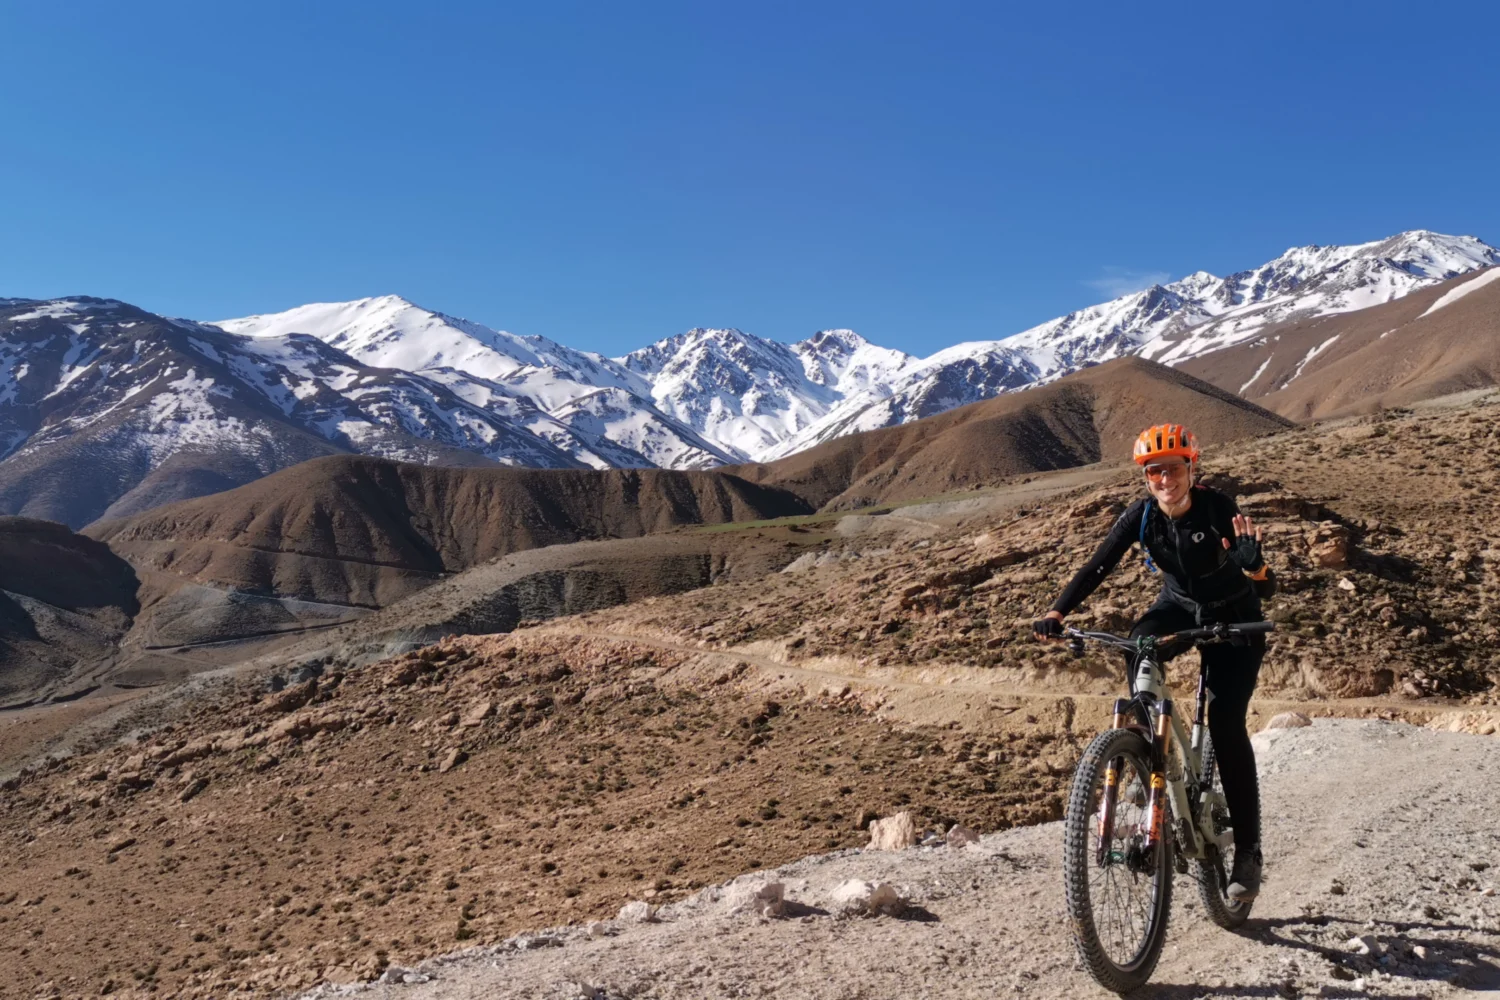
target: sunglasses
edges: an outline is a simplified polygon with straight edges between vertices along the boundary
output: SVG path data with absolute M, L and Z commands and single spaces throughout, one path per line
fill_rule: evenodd
M 1144 474 L 1148 479 L 1163 480 L 1175 477 L 1188 469 L 1187 463 L 1171 463 L 1149 464 L 1144 466 Z

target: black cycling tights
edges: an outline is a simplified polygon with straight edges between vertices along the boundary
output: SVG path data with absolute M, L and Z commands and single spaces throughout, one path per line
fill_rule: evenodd
M 1200 653 L 1208 667 L 1207 685 L 1211 695 L 1207 712 L 1209 728 L 1233 828 L 1236 850 L 1254 850 L 1260 842 L 1260 802 L 1255 758 L 1245 720 L 1265 648 L 1264 636 L 1254 636 L 1245 647 L 1222 642 L 1200 647 Z M 1132 629 L 1131 635 L 1163 635 L 1199 626 L 1193 614 L 1177 605 L 1161 601 L 1148 610 Z M 1246 608 L 1246 614 L 1232 619 L 1239 621 L 1259 620 L 1259 608 Z M 1178 702 L 1179 711 L 1190 712 L 1192 703 L 1185 698 Z

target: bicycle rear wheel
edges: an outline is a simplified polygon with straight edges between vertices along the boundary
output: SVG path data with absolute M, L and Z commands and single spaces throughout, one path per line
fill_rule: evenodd
M 1217 848 L 1210 846 L 1207 858 L 1196 860 L 1194 871 L 1200 897 L 1210 920 L 1221 928 L 1232 930 L 1242 926 L 1249 916 L 1253 903 L 1234 900 L 1227 896 L 1228 880 L 1227 862 Z M 1216 759 L 1211 738 L 1206 738 L 1203 756 L 1203 773 L 1219 803 L 1211 809 L 1215 833 L 1221 833 L 1231 829 L 1230 818 L 1222 803 L 1222 789 L 1217 772 Z
M 1106 988 L 1124 994 L 1145 985 L 1158 962 L 1165 939 L 1170 908 L 1173 868 L 1170 836 L 1148 852 L 1142 849 L 1148 831 L 1146 810 L 1151 771 L 1149 744 L 1139 733 L 1119 728 L 1099 734 L 1084 752 L 1074 777 L 1065 818 L 1064 870 L 1067 905 L 1080 958 L 1093 977 Z M 1116 767 L 1113 815 L 1109 828 L 1102 831 L 1100 817 L 1107 791 L 1106 770 Z

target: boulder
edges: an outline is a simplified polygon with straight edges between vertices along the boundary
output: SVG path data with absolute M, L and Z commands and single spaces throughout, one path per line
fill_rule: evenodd
M 892 816 L 872 822 L 870 826 L 871 839 L 867 849 L 891 851 L 902 850 L 914 845 L 917 840 L 917 831 L 910 812 L 903 811 Z
M 468 759 L 468 754 L 460 748 L 451 748 L 439 766 L 439 773 L 447 773 L 464 762 Z
M 1311 718 L 1299 712 L 1284 712 L 1273 716 L 1265 726 L 1264 730 L 1286 729 L 1306 727 L 1311 725 Z

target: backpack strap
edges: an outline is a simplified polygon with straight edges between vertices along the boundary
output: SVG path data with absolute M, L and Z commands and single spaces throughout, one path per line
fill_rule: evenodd
M 1146 544 L 1146 528 L 1152 508 L 1152 501 L 1148 498 L 1143 509 L 1140 524 L 1138 542 L 1145 559 L 1145 563 L 1149 571 L 1158 574 L 1159 570 L 1152 559 Z

